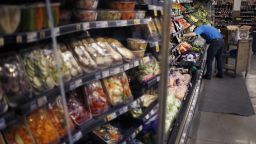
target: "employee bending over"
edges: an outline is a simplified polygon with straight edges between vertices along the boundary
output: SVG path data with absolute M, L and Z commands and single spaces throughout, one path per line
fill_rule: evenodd
M 217 62 L 217 66 L 218 72 L 216 76 L 219 78 L 222 78 L 223 76 L 223 70 L 222 55 L 222 51 L 224 47 L 224 40 L 222 35 L 219 31 L 218 29 L 209 25 L 201 25 L 192 33 L 184 34 L 185 37 L 193 37 L 191 36 L 201 35 L 205 40 L 206 38 L 206 42 L 210 44 L 210 45 L 207 52 L 207 58 L 206 62 L 207 68 L 206 74 L 202 77 L 205 79 L 211 80 L 212 70 L 212 66 L 214 58 L 215 57 Z

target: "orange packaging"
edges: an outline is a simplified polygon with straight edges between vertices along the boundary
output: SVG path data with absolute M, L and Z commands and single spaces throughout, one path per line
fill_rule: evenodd
M 135 12 L 133 11 L 122 11 L 121 14 L 121 19 L 126 20 L 130 19 L 134 19 L 135 15 Z

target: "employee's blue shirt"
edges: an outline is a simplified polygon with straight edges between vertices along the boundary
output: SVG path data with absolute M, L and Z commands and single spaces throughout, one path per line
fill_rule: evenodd
M 214 27 L 207 25 L 202 25 L 197 28 L 196 29 L 194 32 L 197 34 L 195 35 L 200 35 L 204 38 L 205 38 L 207 42 L 209 42 L 214 39 L 216 39 L 223 38 L 222 34 Z

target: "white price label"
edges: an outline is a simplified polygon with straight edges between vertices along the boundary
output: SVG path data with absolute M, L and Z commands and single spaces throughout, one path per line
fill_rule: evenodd
M 116 21 L 116 25 L 119 26 L 127 26 L 127 20 L 119 20 L 121 21 Z
M 75 81 L 76 88 L 77 87 L 78 87 L 82 85 L 82 79 L 79 79 Z
M 138 66 L 139 65 L 139 61 L 137 59 L 134 63 L 134 67 Z
M 82 138 L 83 136 L 81 131 L 77 132 L 76 134 L 74 134 L 72 138 L 73 142 L 76 142 Z
M 145 119 L 148 120 L 150 116 L 148 115 L 146 115 Z
M 102 72 L 102 77 L 104 78 L 109 76 L 109 70 L 106 70 Z
M 101 28 L 108 27 L 108 22 L 106 21 L 98 21 L 100 22 L 96 22 L 96 26 L 97 28 Z
M 37 102 L 39 107 L 42 106 L 47 103 L 47 97 L 45 96 L 43 96 L 39 98 L 38 97 Z
M 136 133 L 134 132 L 132 135 L 132 139 L 134 139 L 136 137 Z
M 106 117 L 107 121 L 110 121 L 116 118 L 117 117 L 116 113 L 111 113 L 113 114 L 110 114 Z
M 160 79 L 160 76 L 157 76 L 157 80 L 159 83 Z
M 0 121 L 0 129 L 4 129 L 6 126 L 6 122 L 4 118 L 1 118 Z
M 27 42 L 32 42 L 36 40 L 37 40 L 37 33 L 35 32 L 29 32 L 31 33 L 27 33 Z
M 134 24 L 140 24 L 140 19 L 135 19 L 134 22 Z
M 0 46 L 4 46 L 4 38 L 0 37 Z
M 54 30 L 55 36 L 58 36 L 60 33 L 60 29 L 59 28 L 55 28 Z
M 142 131 L 143 128 L 142 124 L 139 128 L 139 131 Z
M 125 71 L 129 69 L 130 67 L 130 65 L 129 64 L 125 64 L 124 67 L 124 69 Z
M 22 36 L 21 35 L 17 35 L 16 40 L 17 43 L 22 43 Z
M 101 79 L 101 74 L 100 73 L 96 73 L 95 76 L 95 78 L 96 80 Z
M 45 32 L 43 31 L 42 30 L 39 34 L 40 39 L 44 39 L 45 37 Z
M 118 67 L 111 70 L 111 75 L 117 74 L 120 73 L 120 68 Z
M 148 56 L 143 58 L 143 62 L 146 63 L 150 61 L 150 58 Z
M 122 114 L 128 111 L 128 107 L 126 106 L 122 108 L 121 108 L 119 112 L 121 113 L 119 114 Z
M 81 25 L 79 24 L 76 25 L 76 30 L 80 30 L 81 29 Z
M 137 101 L 135 101 L 131 103 L 131 107 L 134 108 L 137 106 Z
M 88 30 L 89 28 L 89 23 L 83 23 L 82 26 L 83 31 L 84 30 Z

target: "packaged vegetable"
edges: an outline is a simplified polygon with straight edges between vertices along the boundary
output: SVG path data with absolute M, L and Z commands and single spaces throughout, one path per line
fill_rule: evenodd
M 47 109 L 47 113 L 49 117 L 50 119 L 51 117 L 51 121 L 58 133 L 60 137 L 64 137 L 67 133 L 65 117 L 63 105 L 61 101 L 61 97 L 59 95 L 56 99 L 56 101 L 50 104 L 49 103 Z M 74 129 L 74 125 L 70 117 L 68 115 L 68 122 L 70 125 L 71 130 Z
M 88 10 L 92 10 L 97 8 L 98 4 L 98 0 L 76 0 L 75 2 L 76 8 L 84 9 Z
M 110 56 L 110 54 L 106 49 L 101 47 L 91 38 L 86 38 L 88 39 L 83 39 L 82 41 L 84 45 L 85 46 L 87 51 L 88 51 L 95 62 L 97 63 L 99 69 L 100 68 L 105 68 L 110 66 L 112 62 L 112 60 Z
M 5 93 L 7 97 L 8 102 L 10 106 L 14 107 L 23 102 L 31 98 L 32 98 L 32 90 L 29 81 L 25 75 L 24 69 L 23 68 L 19 60 L 18 56 L 15 55 L 17 54 L 12 53 L 10 54 L 1 56 L 0 61 L 0 82 Z
M 79 96 L 77 91 L 73 91 L 68 95 L 67 102 L 68 110 L 71 117 L 76 125 L 81 125 L 92 118 L 92 116 L 90 110 L 88 106 L 88 103 L 87 98 L 84 102 L 82 99 L 80 95 Z M 82 93 L 81 91 L 78 93 Z
M 132 38 L 128 38 L 127 40 L 128 48 L 132 49 L 133 50 L 145 50 L 147 46 L 147 41 L 140 39 Z
M 120 11 L 108 10 L 102 10 L 98 11 L 98 18 L 96 19 L 101 20 L 120 20 L 121 16 L 121 15 Z
M 114 106 L 117 105 L 125 103 L 131 101 L 133 99 L 129 85 L 129 83 L 127 77 L 125 73 L 121 73 L 114 76 L 110 77 L 109 77 L 103 80 L 103 81 L 105 88 L 106 93 L 107 91 L 108 96 L 108 100 L 110 104 Z
M 97 66 L 96 62 L 95 62 L 87 51 L 86 48 L 81 41 L 72 41 L 70 45 L 70 49 L 71 49 L 74 55 L 78 61 L 82 68 L 84 72 L 88 73 L 93 71 L 96 70 Z
M 128 61 L 130 61 L 135 58 L 134 54 L 129 50 L 124 47 L 120 42 L 114 39 L 110 38 L 106 39 L 107 41 L 115 51 L 117 51 L 123 58 L 123 60 Z
M 123 137 L 119 129 L 109 124 L 108 124 L 101 126 L 92 131 L 96 135 L 108 144 L 116 144 L 121 140 L 122 140 Z
M 112 1 L 111 7 L 114 9 L 124 11 L 133 11 L 135 7 L 135 2 L 131 1 L 114 1 L 113 3 Z
M 58 134 L 55 128 L 47 114 L 46 110 L 43 108 L 41 108 L 34 111 L 26 117 L 26 120 L 29 128 L 31 132 L 34 137 L 37 144 L 42 144 L 57 143 L 59 139 L 59 138 Z
M 63 64 L 67 67 L 67 71 L 65 75 L 67 76 L 67 77 L 71 75 L 73 77 L 74 77 L 82 73 L 83 72 L 81 67 L 78 64 L 75 58 L 73 57 L 72 52 L 67 49 L 66 45 L 65 45 L 62 43 L 60 43 L 59 46 L 59 48 L 61 52 L 61 57 L 63 61 Z
M 22 54 L 22 58 L 26 73 L 30 81 L 35 93 L 37 94 L 41 91 L 53 88 L 57 84 L 54 80 L 52 76 L 51 72 L 49 68 L 49 63 L 47 63 L 47 59 L 43 54 L 43 50 L 38 48 L 38 49 L 30 51 L 31 52 L 23 52 Z
M 18 122 L 20 123 L 16 123 L 16 124 L 6 128 L 4 131 L 4 135 L 6 140 L 8 144 L 35 144 L 35 141 L 34 140 L 31 132 L 28 128 L 23 122 Z
M 0 33 L 5 34 L 10 34 L 14 33 L 17 29 L 20 23 L 21 19 L 21 7 L 19 6 L 3 5 L 1 5 L 0 8 L 0 13 L 1 17 L 0 22 Z
M 159 65 L 155 58 L 151 57 L 151 60 L 148 62 L 146 62 L 138 66 L 138 74 L 137 74 L 139 79 L 141 82 L 145 82 L 157 76 L 160 72 L 160 70 Z
M 93 116 L 97 116 L 107 111 L 109 106 L 108 106 L 106 94 L 105 94 L 102 86 L 100 81 L 94 81 L 85 86 L 84 91 L 85 89 L 86 98 L 88 98 L 90 108 Z

